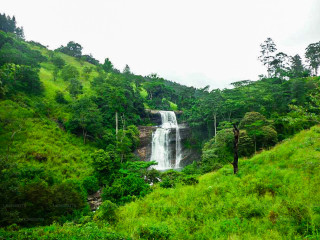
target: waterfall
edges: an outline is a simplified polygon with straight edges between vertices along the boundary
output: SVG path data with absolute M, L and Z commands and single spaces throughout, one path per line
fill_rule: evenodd
M 158 127 L 152 137 L 152 143 L 151 160 L 158 162 L 158 165 L 154 168 L 160 170 L 174 168 L 178 168 L 180 164 L 181 158 L 181 141 L 179 127 L 177 122 L 175 113 L 172 111 L 160 111 L 162 123 L 160 127 Z M 172 134 L 173 130 L 175 130 L 175 139 L 170 138 Z M 172 149 L 172 144 L 169 144 L 174 141 L 175 143 L 175 147 L 176 148 Z

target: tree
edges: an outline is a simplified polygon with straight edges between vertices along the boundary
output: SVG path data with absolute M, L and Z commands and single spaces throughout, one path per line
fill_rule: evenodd
M 254 152 L 254 144 L 253 139 L 249 137 L 246 131 L 247 130 L 240 130 L 239 135 L 239 141 L 238 152 L 240 157 L 247 157 L 251 156 Z
M 1 66 L 8 63 L 13 63 L 19 65 L 26 65 L 34 67 L 39 67 L 39 63 L 48 59 L 42 55 L 39 51 L 30 49 L 27 44 L 23 43 L 23 42 L 11 37 L 4 33 L 0 32 L 0 66 Z
M 103 191 L 102 196 L 103 200 L 109 200 L 116 203 L 121 204 L 121 205 L 131 201 L 135 198 L 134 196 L 138 197 L 142 197 L 146 195 L 146 194 L 150 192 L 150 186 L 144 180 L 144 179 L 136 175 L 136 174 L 129 173 L 127 174 L 123 174 L 125 175 L 120 178 L 116 178 L 111 187 L 107 186 L 103 189 Z
M 131 74 L 131 71 L 129 66 L 127 64 L 123 70 L 123 74 Z
M 75 67 L 71 65 L 67 65 L 62 69 L 61 76 L 65 81 L 67 81 L 71 79 L 76 79 L 78 78 L 80 74 L 76 67 Z
M 64 60 L 61 57 L 57 56 L 53 56 L 51 60 L 54 66 L 53 74 L 54 82 L 57 79 L 59 72 L 65 65 L 66 64 Z
M 248 136 L 252 137 L 254 142 L 254 149 L 256 153 L 257 147 L 257 141 L 259 137 L 263 135 L 263 131 L 262 128 L 266 123 L 266 119 L 264 116 L 257 112 L 247 112 L 241 121 L 240 123 L 240 127 L 246 130 L 248 134 Z
M 10 16 L 6 16 L 6 14 L 0 14 L 0 30 L 5 31 L 3 32 L 8 32 L 15 33 L 18 38 L 24 39 L 24 34 L 23 27 L 17 27 L 16 24 L 16 20 L 14 15 L 12 18 Z
M 83 69 L 83 71 L 82 75 L 84 76 L 85 80 L 88 80 L 90 77 L 91 72 L 92 74 L 93 69 L 94 68 L 90 67 L 85 66 Z
M 68 89 L 70 93 L 74 98 L 78 95 L 83 93 L 83 87 L 80 81 L 74 78 L 73 78 L 69 80 L 71 81 L 70 82 L 68 88 Z
M 62 46 L 54 51 L 58 51 L 67 54 L 67 55 L 79 58 L 82 56 L 82 46 L 78 43 L 71 41 L 66 45 L 68 46 Z
M 320 65 L 320 40 L 319 42 L 310 44 L 306 49 L 305 57 L 306 57 L 309 63 L 311 68 L 313 69 L 315 75 L 317 76 L 318 72 L 318 69 Z
M 61 69 L 65 66 L 66 63 L 65 62 L 61 57 L 55 55 L 55 56 L 52 57 L 51 61 L 56 68 L 60 70 Z
M 83 55 L 82 54 L 81 59 L 90 63 L 97 66 L 98 64 L 99 66 L 99 61 L 96 59 L 90 54 L 88 55 Z
M 320 122 L 320 87 L 318 87 L 310 94 L 309 95 L 310 101 L 306 104 L 304 106 L 300 105 L 296 105 L 290 104 L 289 106 L 291 110 L 291 112 L 287 115 L 285 119 L 288 123 L 288 124 L 293 126 L 297 126 L 296 128 L 299 130 L 304 128 L 309 127 L 315 124 L 319 124 Z
M 111 61 L 110 62 L 109 58 L 106 58 L 103 65 L 102 66 L 104 70 L 106 73 L 114 71 L 113 70 L 113 65 Z
M 265 148 L 269 148 L 270 146 L 274 146 L 277 142 L 277 133 L 273 127 L 269 126 L 263 126 L 262 129 L 263 133 L 262 140 L 262 147 Z
M 110 128 L 115 128 L 114 123 L 117 115 L 119 119 L 125 116 L 126 125 L 139 124 L 144 114 L 144 110 L 142 98 L 137 90 L 137 92 L 133 92 L 132 82 L 123 75 L 111 73 L 104 75 L 103 74 L 93 79 L 91 83 L 92 89 L 96 92 L 96 96 L 95 101 L 99 107 L 103 116 L 104 121 L 104 125 Z
M 5 32 L 9 32 L 13 33 L 15 31 L 16 25 L 15 17 L 11 18 L 10 16 L 6 16 L 6 14 L 0 14 L 0 30 L 4 31 Z
M 259 56 L 259 60 L 265 65 L 267 66 L 268 77 L 269 77 L 270 79 L 272 70 L 271 69 L 271 63 L 274 59 L 273 53 L 277 50 L 276 46 L 272 39 L 271 38 L 267 38 L 260 46 L 261 46 L 261 56 Z
M 24 31 L 23 27 L 18 27 L 15 29 L 15 33 L 17 36 L 18 37 L 22 39 L 25 39 Z
M 55 100 L 57 103 L 64 104 L 68 103 L 68 102 L 65 98 L 63 92 L 62 92 L 58 90 L 57 92 L 56 90 L 55 96 Z
M 0 68 L 0 81 L 4 90 L 4 94 L 12 94 L 18 91 L 22 91 L 29 94 L 39 94 L 43 91 L 43 87 L 38 75 L 39 69 L 30 67 L 30 66 L 10 64 L 6 64 Z
M 83 138 L 84 143 L 86 143 L 86 140 L 89 135 L 92 139 L 93 138 L 99 134 L 102 130 L 102 117 L 100 112 L 96 104 L 89 98 L 85 96 L 78 100 L 71 106 L 72 110 L 72 117 L 69 123 L 68 122 L 68 127 L 74 132 L 78 132 L 79 129 L 82 132 Z
M 240 123 L 240 127 L 246 131 L 248 135 L 248 136 L 252 138 L 254 143 L 254 150 L 256 153 L 257 147 L 269 147 L 273 145 L 277 142 L 277 133 L 270 123 L 267 120 L 263 115 L 257 112 L 247 112 L 243 118 Z
M 239 157 L 238 153 L 239 137 L 240 133 L 239 135 L 239 130 L 235 124 L 233 124 L 234 141 L 233 152 L 234 150 L 234 159 L 232 163 L 234 171 L 234 173 L 235 175 L 238 171 L 238 157 Z
M 204 102 L 204 109 L 201 110 L 208 112 L 208 117 L 207 117 L 210 122 L 210 120 L 212 121 L 213 119 L 214 127 L 214 135 L 216 138 L 217 134 L 217 125 L 218 121 L 217 118 L 220 113 L 221 115 L 221 111 L 223 107 L 223 100 L 220 89 L 214 89 L 216 90 L 212 90 L 207 96 L 205 101 Z
M 121 158 L 121 163 L 128 160 L 132 157 L 132 153 L 137 147 L 139 143 L 139 132 L 138 128 L 134 125 L 130 125 L 127 128 L 123 122 L 123 129 L 119 130 L 117 134 L 116 149 L 116 150 Z
M 218 132 L 217 135 L 204 145 L 203 149 L 202 160 L 202 164 L 205 165 L 210 166 L 211 169 L 215 167 L 218 164 L 223 165 L 228 163 L 232 163 L 233 153 L 233 135 L 232 128 L 227 128 L 229 129 L 224 129 Z
M 101 184 L 111 184 L 115 178 L 119 169 L 120 169 L 120 160 L 118 156 L 116 155 L 114 151 L 106 151 L 101 149 L 96 151 L 95 151 L 92 156 L 92 165 L 96 173 Z
M 309 71 L 306 69 L 302 62 L 300 55 L 296 54 L 295 56 L 291 57 L 290 58 L 290 64 L 291 62 L 290 71 L 290 77 L 293 78 L 306 77 L 310 75 Z
M 269 63 L 271 75 L 273 77 L 282 78 L 288 76 L 289 64 L 289 59 L 288 55 L 282 52 L 276 54 L 271 62 Z

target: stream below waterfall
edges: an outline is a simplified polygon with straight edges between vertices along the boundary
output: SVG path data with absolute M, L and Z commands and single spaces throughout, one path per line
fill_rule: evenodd
M 181 141 L 179 128 L 175 113 L 172 111 L 160 111 L 162 123 L 161 125 L 157 127 L 156 131 L 152 134 L 152 143 L 151 156 L 150 160 L 155 161 L 159 164 L 152 167 L 158 170 L 177 169 L 180 167 L 180 162 L 182 157 L 181 150 Z

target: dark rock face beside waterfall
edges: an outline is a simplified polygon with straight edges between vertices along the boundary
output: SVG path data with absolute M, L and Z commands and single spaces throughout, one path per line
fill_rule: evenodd
M 140 132 L 140 137 L 139 135 L 140 141 L 140 143 L 138 148 L 136 149 L 135 154 L 139 156 L 141 160 L 145 161 L 149 161 L 151 156 L 152 140 L 152 134 L 156 129 L 156 127 L 154 126 L 139 126 L 138 128 Z
M 191 163 L 200 159 L 200 153 L 194 149 L 190 148 L 186 148 L 187 143 L 191 136 L 191 129 L 185 124 L 179 124 L 179 130 L 181 142 L 181 149 L 182 157 L 180 162 L 180 166 L 183 167 Z M 139 156 L 141 160 L 146 161 L 150 161 L 152 146 L 152 136 L 153 132 L 155 132 L 157 127 L 153 126 L 139 126 L 140 136 L 140 144 L 135 153 Z M 176 132 L 173 128 L 170 134 L 170 143 L 169 147 L 170 151 L 170 159 L 175 160 L 176 138 Z M 159 113 L 160 125 L 161 123 L 161 117 Z M 173 161 L 172 164 L 176 164 Z

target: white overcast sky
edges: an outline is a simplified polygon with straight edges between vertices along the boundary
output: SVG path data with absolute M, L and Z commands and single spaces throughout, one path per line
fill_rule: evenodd
M 79 42 L 83 47 L 83 53 L 91 54 L 102 62 L 107 57 L 112 61 L 115 67 L 122 70 L 127 63 L 133 72 L 140 75 L 147 75 L 151 73 L 158 73 L 161 77 L 190 86 L 201 87 L 209 85 L 213 88 L 221 88 L 228 87 L 231 82 L 248 79 L 255 81 L 260 73 L 266 73 L 265 69 L 257 59 L 259 55 L 260 45 L 267 37 L 271 37 L 275 42 L 279 50 L 291 55 L 298 53 L 304 56 L 304 51 L 308 44 L 320 41 L 320 0 L 93 0 L 89 1 L 79 0 L 0 0 L 0 12 L 16 16 L 18 25 L 24 27 L 26 39 L 37 41 L 54 49 L 71 41 Z

